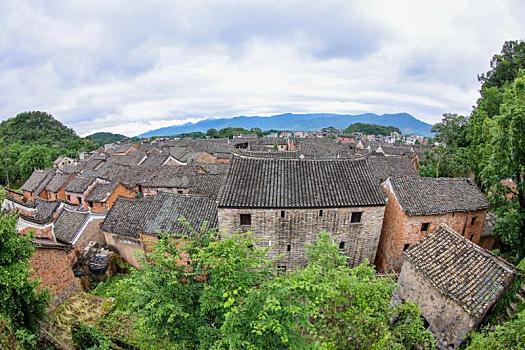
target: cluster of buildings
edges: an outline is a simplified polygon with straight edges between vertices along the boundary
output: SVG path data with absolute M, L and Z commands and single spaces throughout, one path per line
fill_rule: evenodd
M 114 271 L 110 261 L 119 258 L 139 268 L 143 253 L 164 233 L 191 239 L 200 229 L 217 228 L 222 236 L 241 231 L 253 231 L 259 245 L 267 247 L 269 255 L 281 271 L 289 271 L 307 264 L 306 245 L 316 241 L 320 231 L 328 230 L 351 267 L 368 260 L 382 273 L 398 274 L 401 287 L 396 298 L 415 300 L 441 347 L 457 347 L 468 331 L 476 327 L 510 284 L 515 274 L 514 268 L 490 253 L 494 239 L 486 222 L 490 204 L 471 178 L 423 178 L 417 172 L 422 150 L 414 146 L 401 146 L 364 140 L 354 143 L 339 139 L 307 138 L 302 139 L 241 137 L 233 139 L 204 140 L 168 139 L 108 145 L 78 160 L 59 158 L 52 169 L 36 170 L 18 192 L 9 190 L 2 209 L 19 212 L 17 228 L 21 234 L 33 231 L 36 250 L 32 263 L 34 272 L 53 293 L 57 302 L 84 285 L 85 276 L 99 278 Z
M 336 139 L 340 142 L 358 144 L 359 142 L 366 147 L 368 143 L 373 142 L 390 144 L 409 145 L 428 145 L 428 139 L 422 136 L 416 135 L 403 135 L 397 132 L 392 132 L 388 135 L 365 134 L 358 132 L 350 134 L 347 134 L 340 130 L 334 129 L 333 130 L 315 131 L 282 131 L 282 132 L 269 135 L 270 137 L 291 138 L 301 139 L 310 138 L 327 138 Z M 242 137 L 250 137 L 251 135 L 241 136 Z

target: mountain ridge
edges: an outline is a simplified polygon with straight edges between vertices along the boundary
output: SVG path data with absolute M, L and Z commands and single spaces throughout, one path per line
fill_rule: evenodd
M 145 138 L 156 136 L 174 136 L 178 134 L 201 131 L 205 132 L 209 129 L 220 129 L 228 127 L 241 127 L 249 129 L 256 127 L 266 130 L 274 129 L 296 131 L 310 131 L 332 126 L 340 129 L 344 129 L 350 125 L 358 122 L 397 127 L 405 134 L 417 134 L 423 136 L 431 136 L 431 125 L 424 122 L 407 113 L 384 114 L 380 115 L 372 113 L 355 114 L 311 113 L 302 114 L 290 113 L 285 113 L 265 117 L 259 116 L 239 116 L 228 118 L 212 118 L 204 119 L 195 123 L 188 123 L 160 128 L 148 131 L 137 136 Z

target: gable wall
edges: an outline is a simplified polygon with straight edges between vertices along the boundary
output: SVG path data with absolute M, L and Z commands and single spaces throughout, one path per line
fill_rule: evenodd
M 420 306 L 422 315 L 430 323 L 430 330 L 436 338 L 439 345 L 443 347 L 447 345 L 457 347 L 466 336 L 467 333 L 477 325 L 480 320 L 473 319 L 464 309 L 449 298 L 444 295 L 436 288 L 431 283 L 422 273 L 416 270 L 411 262 L 405 261 L 401 270 L 398 281 L 400 287 L 398 291 L 400 297 L 405 300 L 412 300 Z

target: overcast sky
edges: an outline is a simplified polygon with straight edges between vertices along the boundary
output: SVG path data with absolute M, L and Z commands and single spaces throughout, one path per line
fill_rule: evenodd
M 199 1 L 195 0 L 179 1 L 48 1 L 0 0 L 0 119 L 6 119 L 26 110 L 40 110 L 48 112 L 83 136 L 96 131 L 109 131 L 135 135 L 151 129 L 211 117 L 246 115 L 269 115 L 288 112 L 381 113 L 408 112 L 425 121 L 434 123 L 446 112 L 468 113 L 477 99 L 479 86 L 476 75 L 488 70 L 491 56 L 500 51 L 503 41 L 525 38 L 525 1 L 442 0 L 438 1 L 320 1 Z

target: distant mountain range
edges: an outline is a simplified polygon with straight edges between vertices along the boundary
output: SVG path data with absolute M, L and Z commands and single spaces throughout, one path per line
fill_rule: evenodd
M 263 130 L 272 130 L 270 129 L 297 131 L 310 131 L 332 126 L 339 129 L 343 129 L 356 122 L 398 127 L 405 135 L 411 134 L 415 134 L 423 136 L 431 136 L 431 125 L 424 122 L 407 113 L 388 114 L 378 115 L 372 113 L 368 113 L 355 115 L 320 113 L 310 114 L 299 114 L 287 113 L 268 117 L 252 116 L 241 116 L 230 118 L 205 119 L 196 123 L 187 123 L 182 125 L 166 127 L 149 131 L 138 136 L 144 138 L 156 136 L 172 136 L 183 133 L 196 132 L 205 132 L 211 128 L 220 129 L 228 127 L 241 127 L 247 129 L 257 127 Z

